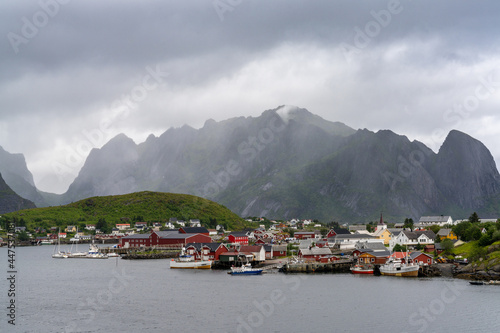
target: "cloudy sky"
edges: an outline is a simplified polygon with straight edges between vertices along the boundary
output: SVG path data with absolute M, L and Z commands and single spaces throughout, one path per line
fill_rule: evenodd
M 437 152 L 450 129 L 461 130 L 485 143 L 499 164 L 500 148 L 497 143 L 500 131 L 500 27 L 498 23 L 500 1 L 444 1 L 260 1 L 256 0 L 158 1 L 79 1 L 59 0 L 19 1 L 9 0 L 0 2 L 0 146 L 12 153 L 23 153 L 39 189 L 60 193 L 65 191 L 80 169 L 90 149 L 101 146 L 118 133 L 123 133 L 140 143 L 151 133 L 158 135 L 170 128 L 187 124 L 199 129 L 207 119 L 222 120 L 237 116 L 258 116 L 264 111 L 284 104 L 302 107 L 328 120 L 342 122 L 354 128 L 389 129 L 425 143 Z

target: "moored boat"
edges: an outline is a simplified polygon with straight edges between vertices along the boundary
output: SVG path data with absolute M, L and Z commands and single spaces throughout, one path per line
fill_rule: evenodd
M 374 270 L 373 266 L 367 265 L 355 265 L 350 268 L 350 269 L 353 274 L 369 274 L 373 275 L 374 274 Z
M 170 262 L 170 268 L 175 269 L 211 269 L 212 264 L 212 260 L 195 260 L 193 256 L 186 254 L 182 254 L 176 259 L 172 259 Z
M 381 275 L 387 276 L 408 277 L 418 277 L 419 266 L 415 264 L 411 263 L 404 263 L 399 259 L 390 258 L 385 264 L 380 266 L 380 271 Z
M 231 272 L 227 272 L 232 275 L 258 275 L 262 274 L 263 270 L 264 269 L 252 268 L 251 264 L 247 263 L 248 264 L 244 264 L 240 267 L 231 267 Z

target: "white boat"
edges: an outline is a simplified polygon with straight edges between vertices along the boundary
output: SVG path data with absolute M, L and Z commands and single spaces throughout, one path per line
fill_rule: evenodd
M 233 275 L 258 275 L 262 274 L 263 270 L 264 269 L 252 268 L 252 267 L 250 263 L 246 263 L 248 264 L 244 264 L 240 267 L 231 267 L 231 271 L 227 273 Z
M 211 269 L 212 261 L 208 260 L 195 260 L 193 256 L 189 255 L 180 255 L 178 259 L 172 259 L 170 263 L 170 268 L 179 269 Z
M 212 260 L 196 260 L 193 256 L 188 254 L 184 254 L 184 249 L 183 249 L 180 256 L 176 259 L 172 259 L 170 262 L 170 268 L 173 269 L 211 269 L 212 264 Z
M 60 250 L 60 240 L 59 229 L 58 234 L 58 240 L 57 245 L 54 249 L 54 254 L 53 252 L 52 258 L 62 259 L 67 258 L 68 258 L 68 255 Z
M 418 277 L 419 265 L 412 263 L 404 263 L 399 259 L 390 258 L 385 264 L 380 266 L 380 271 L 381 275 L 387 276 L 410 277 Z
M 82 252 L 70 254 L 69 253 L 68 258 L 92 259 L 108 259 L 108 255 L 105 254 L 101 252 L 97 246 L 93 244 L 89 244 L 89 251 L 87 252 Z

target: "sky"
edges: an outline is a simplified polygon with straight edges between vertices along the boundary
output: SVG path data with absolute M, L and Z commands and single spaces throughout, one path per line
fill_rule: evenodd
M 117 134 L 124 133 L 139 144 L 151 134 L 158 136 L 169 128 L 187 125 L 200 129 L 208 118 L 219 121 L 238 116 L 259 116 L 263 111 L 283 105 L 296 105 L 331 121 L 340 121 L 353 128 L 373 130 L 389 129 L 412 140 L 419 140 L 437 152 L 450 129 L 460 130 L 483 142 L 499 163 L 500 107 L 500 1 L 444 1 L 304 1 L 212 0 L 202 1 L 54 0 L 20 1 L 0 1 L 0 146 L 11 153 L 23 153 L 39 190 L 57 193 L 65 192 L 78 173 L 91 149 L 100 147 Z

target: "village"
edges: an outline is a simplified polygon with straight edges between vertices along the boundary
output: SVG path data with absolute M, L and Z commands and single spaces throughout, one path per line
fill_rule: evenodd
M 424 216 L 410 227 L 402 223 L 386 225 L 381 214 L 379 222 L 375 224 L 343 225 L 326 229 L 325 225 L 316 223 L 310 220 L 293 220 L 285 222 L 271 222 L 267 227 L 263 224 L 240 231 L 226 231 L 222 225 L 217 225 L 216 229 L 206 229 L 198 219 L 183 221 L 172 217 L 167 223 L 153 222 L 117 223 L 110 234 L 103 234 L 92 224 L 87 224 L 82 231 L 71 225 L 59 232 L 54 226 L 48 234 L 31 240 L 32 245 L 53 244 L 61 242 L 69 244 L 94 242 L 98 244 L 109 244 L 101 247 L 103 252 L 119 254 L 124 258 L 139 258 L 134 254 L 143 253 L 143 258 L 162 258 L 157 253 L 163 253 L 165 257 L 178 257 L 181 252 L 193 257 L 193 260 L 207 260 L 212 262 L 211 268 L 225 268 L 242 265 L 246 262 L 255 267 L 265 267 L 278 263 L 288 264 L 284 267 L 290 272 L 334 271 L 353 271 L 353 273 L 373 273 L 373 269 L 385 264 L 389 261 L 398 260 L 404 264 L 411 263 L 420 267 L 420 274 L 427 275 L 431 266 L 436 263 L 443 263 L 450 260 L 441 255 L 445 248 L 446 241 L 454 247 L 464 244 L 451 228 L 464 220 L 454 220 L 449 216 Z M 466 263 L 468 259 L 458 258 L 455 262 Z M 17 227 L 16 232 L 27 232 L 23 227 Z M 496 220 L 486 220 L 485 222 L 496 222 Z M 147 255 L 155 252 L 156 256 Z

